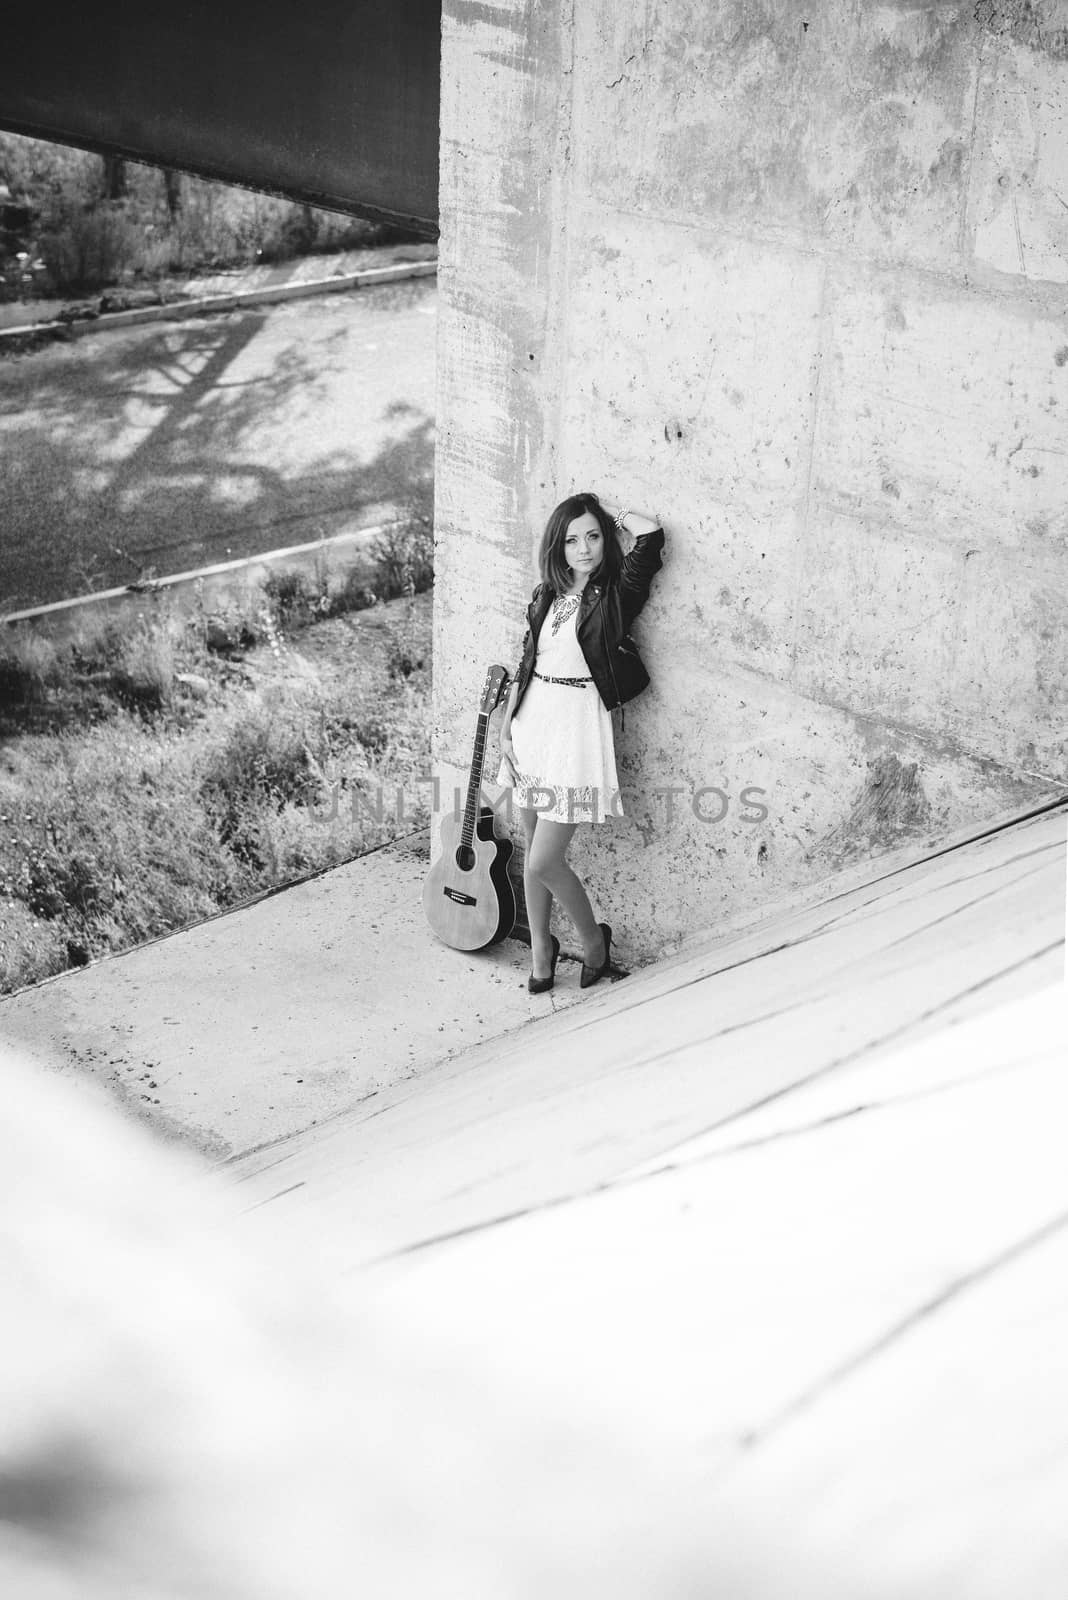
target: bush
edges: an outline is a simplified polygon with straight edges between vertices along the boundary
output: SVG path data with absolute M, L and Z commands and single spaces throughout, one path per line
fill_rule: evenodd
M 65 187 L 53 196 L 43 216 L 39 250 L 55 289 L 62 293 L 87 293 L 117 283 L 135 258 L 140 239 L 127 214 L 126 201 L 101 201 L 87 202 Z
M 0 636 L 0 701 L 6 705 L 18 702 L 26 704 L 39 703 L 45 699 L 49 685 L 56 681 L 61 671 L 56 648 L 50 639 L 30 626 L 8 625 L 5 633 Z
M 408 596 L 432 588 L 434 572 L 433 523 L 429 516 L 418 514 L 384 529 L 371 544 L 371 558 L 373 565 L 372 587 L 378 599 L 384 600 Z
M 374 606 L 378 598 L 368 570 L 361 565 L 349 570 L 334 598 L 334 610 L 339 612 L 364 610 Z
M 279 809 L 288 802 L 306 805 L 317 796 L 319 785 L 309 761 L 307 737 L 302 717 L 289 704 L 272 707 L 262 705 L 231 724 L 203 767 L 198 793 L 218 827 L 220 839 L 245 863 L 258 870 L 264 863 L 259 832 L 259 814 L 265 809 Z
M 124 644 L 124 635 L 115 619 L 106 615 L 83 617 L 70 641 L 67 656 L 62 665 L 62 670 L 83 674 L 108 672 L 121 657 Z
M 173 692 L 175 668 L 175 646 L 172 628 L 167 620 L 154 619 L 151 623 L 142 619 L 131 635 L 122 643 L 119 663 L 113 671 L 113 682 L 120 697 L 129 703 L 148 709 L 160 708 L 170 701 Z
M 329 615 L 334 608 L 329 591 L 327 572 L 324 565 L 311 580 L 298 570 L 271 568 L 262 585 L 262 592 L 278 629 L 293 630 L 307 625 L 318 618 Z

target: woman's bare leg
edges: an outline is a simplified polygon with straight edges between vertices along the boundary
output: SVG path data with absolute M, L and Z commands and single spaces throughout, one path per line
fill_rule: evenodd
M 540 878 L 533 875 L 530 870 L 531 855 L 539 815 L 533 808 L 520 808 L 520 817 L 524 840 L 524 892 L 532 950 L 532 977 L 544 979 L 550 975 L 552 952 L 550 930 L 552 895 Z
M 566 853 L 578 824 L 558 823 L 532 813 L 535 820 L 526 844 L 524 879 L 533 942 L 535 918 L 545 906 L 546 975 L 548 971 L 548 914 L 554 897 L 563 906 L 575 927 L 583 946 L 583 959 L 588 966 L 600 966 L 605 956 L 604 939 L 581 881 L 566 861 Z M 532 884 L 540 887 L 541 898 L 535 886 L 535 901 L 539 911 L 530 913 L 530 888 Z

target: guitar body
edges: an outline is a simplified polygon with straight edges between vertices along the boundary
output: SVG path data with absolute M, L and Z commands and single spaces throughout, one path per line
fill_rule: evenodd
M 460 950 L 479 950 L 508 936 L 514 927 L 517 911 L 515 895 L 507 869 L 513 850 L 512 841 L 495 836 L 493 811 L 485 808 L 478 818 L 469 847 L 464 845 L 462 821 L 446 814 L 440 827 L 441 853 L 425 880 L 422 896 L 423 908 L 432 931 L 447 945 Z

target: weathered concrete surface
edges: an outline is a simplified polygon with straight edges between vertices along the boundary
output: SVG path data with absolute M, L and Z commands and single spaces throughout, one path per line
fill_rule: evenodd
M 280 1207 L 277 1221 L 337 1196 L 366 1234 L 340 1250 L 366 1262 L 593 1191 L 640 1163 L 669 1163 L 695 1140 L 724 1137 L 742 1114 L 776 1123 L 778 1107 L 820 1098 L 822 1082 L 841 1103 L 843 1087 L 863 1080 L 901 1044 L 927 1039 L 967 1076 L 973 1064 L 953 1047 L 954 1029 L 965 1021 L 1064 982 L 1067 803 L 881 874 L 875 865 L 845 888 L 833 880 L 797 903 L 718 935 L 698 935 L 679 951 L 531 1030 L 492 1040 L 334 1120 L 330 1128 L 296 1136 L 234 1165 L 247 1181 L 249 1201 L 265 1199 L 301 1179 L 301 1193 Z M 953 1172 L 953 1153 L 945 1151 L 943 1171 Z
M 422 839 L 414 838 L 384 847 L 342 867 L 188 929 L 0 999 L 0 1039 L 62 1076 L 95 1079 L 132 1115 L 170 1138 L 224 1159 L 328 1120 L 434 1062 L 579 999 L 576 964 L 561 962 L 558 987 L 548 996 L 528 995 L 529 949 L 511 940 L 479 954 L 457 953 L 436 941 L 425 926 L 419 895 L 428 864 Z
M 1068 246 L 1068 4 L 1026 4 L 883 5 L 677 0 L 664 7 L 445 3 L 440 272 L 437 622 L 436 751 L 449 777 L 465 769 L 474 703 L 487 659 L 515 661 L 540 528 L 554 501 L 581 484 L 661 516 L 668 531 L 667 561 L 639 627 L 655 687 L 630 708 L 619 743 L 628 822 L 579 841 L 599 911 L 645 951 L 902 840 L 924 838 L 1061 791 L 1068 776 L 1068 462 L 1062 415 L 1068 403 L 1068 334 L 1062 292 Z M 871 804 L 890 774 L 909 774 L 901 805 Z M 741 797 L 763 789 L 764 820 Z
M 466 1340 L 490 1383 L 506 1378 L 524 1392 L 552 1374 L 562 1404 L 645 1430 L 651 1453 L 700 1475 L 707 1525 L 722 1530 L 707 1574 L 720 1593 L 752 1600 L 876 1596 L 881 1600 L 999 1600 L 1007 1588 L 1058 1600 L 1068 1546 L 1057 1506 L 1065 1492 L 1068 1180 L 1063 1159 L 1066 805 L 842 890 L 714 941 L 708 938 L 566 1014 L 472 1051 L 320 1129 L 233 1164 L 243 1235 L 314 1242 L 320 1260 L 434 1341 Z

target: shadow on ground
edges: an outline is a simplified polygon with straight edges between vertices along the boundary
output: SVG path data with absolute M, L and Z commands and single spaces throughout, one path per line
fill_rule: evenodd
M 0 603 L 8 610 L 316 538 L 374 519 L 384 509 L 429 500 L 433 471 L 433 319 L 417 314 L 433 304 L 433 285 L 417 282 L 384 286 L 371 294 L 235 314 L 184 324 L 93 336 L 77 346 L 10 361 L 0 371 L 0 492 L 5 510 L 0 528 Z

